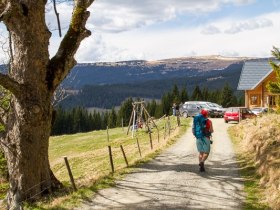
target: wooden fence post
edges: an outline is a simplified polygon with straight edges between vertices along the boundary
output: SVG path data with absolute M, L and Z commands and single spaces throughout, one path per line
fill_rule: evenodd
M 180 123 L 180 117 L 178 113 L 177 118 L 177 124 L 179 128 L 181 124 Z
M 170 129 L 171 130 L 170 117 L 168 115 L 168 128 L 169 136 L 170 138 L 170 131 L 171 133 Z
M 164 128 L 164 141 L 166 138 L 166 126 L 167 128 L 166 124 L 167 124 L 165 121 Z
M 107 125 L 107 141 L 109 144 L 109 127 Z
M 150 142 L 151 150 L 153 150 L 153 145 L 151 132 L 149 129 L 148 133 L 149 131 L 149 136 Z
M 120 145 L 121 150 L 125 161 L 128 168 L 128 165 L 129 167 L 128 163 L 124 150 L 122 145 Z
M 110 163 L 111 167 L 112 173 L 114 173 L 114 168 L 113 159 L 112 155 L 111 146 L 108 146 L 109 154 Z
M 138 137 L 136 137 L 136 138 L 138 149 L 140 156 L 141 158 L 142 156 L 141 151 L 138 139 Z
M 74 190 L 74 191 L 78 191 L 77 190 L 74 180 L 70 167 L 66 156 L 64 156 L 65 163 L 67 168 L 71 183 Z

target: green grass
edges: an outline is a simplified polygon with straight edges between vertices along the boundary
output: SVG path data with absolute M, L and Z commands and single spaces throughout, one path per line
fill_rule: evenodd
M 234 146 L 238 162 L 240 169 L 240 174 L 244 181 L 244 190 L 246 194 L 246 196 L 245 200 L 243 204 L 243 209 L 246 210 L 260 210 L 269 209 L 268 205 L 262 202 L 261 198 L 262 198 L 263 189 L 259 186 L 260 178 L 256 173 L 256 169 L 254 165 L 254 160 L 252 156 L 248 153 L 241 152 L 240 147 L 240 141 L 242 140 L 235 136 L 233 130 L 232 131 L 230 127 L 229 129 L 229 133 Z
M 45 209 L 60 210 L 72 208 L 77 205 L 83 200 L 89 199 L 99 189 L 114 186 L 116 179 L 120 179 L 126 174 L 137 169 L 134 167 L 153 158 L 163 150 L 167 146 L 176 142 L 177 138 L 185 132 L 189 125 L 190 119 L 181 118 L 181 126 L 178 128 L 176 124 L 177 122 L 175 117 L 171 117 L 171 134 L 169 137 L 168 128 L 165 133 L 166 118 L 155 122 L 159 130 L 159 142 L 157 136 L 158 136 L 156 128 L 152 128 L 153 150 L 151 150 L 149 136 L 145 129 L 139 129 L 132 139 L 131 130 L 127 136 L 127 128 L 115 128 L 109 130 L 109 143 L 107 140 L 107 131 L 105 130 L 79 134 L 58 136 L 50 138 L 49 152 L 49 156 L 51 167 L 56 177 L 66 186 L 64 189 L 45 199 L 32 205 L 28 204 L 24 205 L 26 209 Z M 67 156 L 78 190 L 77 192 L 73 192 L 69 179 L 63 157 Z M 111 172 L 108 149 L 109 144 L 112 148 L 115 173 Z M 129 165 L 129 167 L 126 166 L 120 147 L 121 144 L 124 148 Z M 136 141 L 137 136 L 141 149 L 142 157 L 140 157 Z

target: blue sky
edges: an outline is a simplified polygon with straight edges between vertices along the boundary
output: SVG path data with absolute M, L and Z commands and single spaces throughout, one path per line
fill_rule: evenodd
M 91 14 L 86 27 L 92 31 L 92 36 L 83 41 L 76 55 L 77 62 L 92 62 L 115 61 L 130 60 L 134 59 L 155 60 L 168 58 L 194 56 L 217 55 L 237 57 L 270 57 L 273 46 L 280 47 L 280 0 L 140 0 L 96 0 L 89 9 Z M 50 10 L 47 14 L 47 22 L 53 34 L 50 43 L 50 54 L 54 55 L 61 40 L 57 35 L 55 21 L 55 17 L 50 4 L 49 6 Z M 72 4 L 63 3 L 58 5 L 58 10 L 61 19 L 62 27 L 66 29 L 68 27 L 72 9 Z

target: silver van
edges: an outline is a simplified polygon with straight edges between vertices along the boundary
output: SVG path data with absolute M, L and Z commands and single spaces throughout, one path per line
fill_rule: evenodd
M 216 108 L 214 108 L 212 104 L 210 103 L 212 102 L 202 101 L 198 101 L 196 102 L 197 104 L 201 109 L 205 109 L 209 112 L 209 116 L 211 117 L 215 117 L 217 116 L 217 112 Z
M 197 102 L 193 101 L 189 101 L 187 102 L 186 102 L 179 108 L 180 116 L 187 117 L 185 118 L 189 117 L 193 117 L 200 113 L 201 108 L 197 105 Z

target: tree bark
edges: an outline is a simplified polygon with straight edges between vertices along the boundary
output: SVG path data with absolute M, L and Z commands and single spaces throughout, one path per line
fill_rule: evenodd
M 5 145 L 4 150 L 8 165 L 10 188 L 7 197 L 8 209 L 21 209 L 22 201 L 32 201 L 38 198 L 44 193 L 50 192 L 52 188 L 59 187 L 59 183 L 52 174 L 49 163 L 48 154 L 49 137 L 51 128 L 52 112 L 51 102 L 52 94 L 48 89 L 46 78 L 47 67 L 49 60 L 48 48 L 50 33 L 47 28 L 44 21 L 44 4 L 24 4 L 12 5 L 12 16 L 6 21 L 12 38 L 14 54 L 9 77 L 20 86 L 20 93 L 11 88 L 14 95 L 11 102 L 11 110 L 8 116 L 8 122 L 5 128 L 7 133 L 4 142 Z
M 9 75 L 0 74 L 0 85 L 12 92 L 11 109 L 7 118 L 7 123 L 5 126 L 5 136 L 1 137 L 1 141 L 7 161 L 8 165 L 10 188 L 7 197 L 8 209 L 21 209 L 23 201 L 31 201 L 35 200 L 42 195 L 62 186 L 51 171 L 48 156 L 49 137 L 50 135 L 53 112 L 53 108 L 51 104 L 53 93 L 58 86 L 76 63 L 74 56 L 82 40 L 91 34 L 84 28 L 89 14 L 86 10 L 94 0 L 74 0 L 75 4 L 71 22 L 69 29 L 62 42 L 57 54 L 51 59 L 49 59 L 48 47 L 51 34 L 48 29 L 45 22 L 45 8 L 46 0 L 22 0 L 20 1 L 8 0 L 0 2 L 0 19 L 7 27 L 11 35 L 13 51 L 13 59 L 10 66 Z

